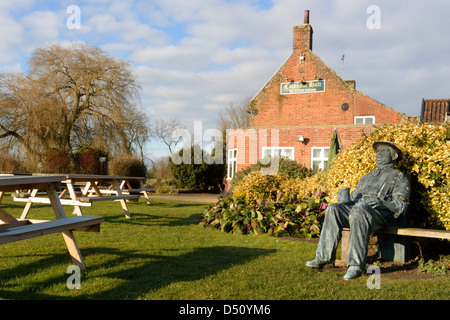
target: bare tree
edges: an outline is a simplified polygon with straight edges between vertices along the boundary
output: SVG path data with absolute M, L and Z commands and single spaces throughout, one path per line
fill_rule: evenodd
M 122 144 L 126 146 L 125 150 L 139 154 L 139 155 L 143 164 L 145 161 L 145 156 L 144 152 L 145 146 L 148 141 L 150 137 L 150 128 L 149 124 L 150 120 L 148 116 L 140 110 L 133 108 L 126 116 L 124 125 L 120 126 L 125 129 L 122 135 L 123 140 Z
M 230 103 L 226 109 L 220 111 L 218 119 L 217 124 L 220 130 L 225 133 L 226 129 L 241 128 L 245 128 L 250 126 L 251 118 L 249 112 L 251 99 L 252 98 L 248 97 L 239 103 L 240 104 Z
M 113 148 L 118 146 L 128 153 L 126 141 L 130 138 L 123 126 L 129 123 L 126 118 L 134 112 L 139 102 L 140 87 L 132 73 L 129 62 L 111 57 L 99 48 L 80 43 L 75 43 L 68 46 L 53 44 L 35 50 L 29 61 L 30 70 L 29 74 L 0 74 L 0 139 L 18 142 L 32 155 L 39 155 L 49 147 L 57 148 L 72 152 L 80 145 L 86 144 Z
M 176 119 L 166 120 L 160 119 L 156 119 L 152 124 L 150 128 L 150 136 L 151 136 L 163 142 L 168 147 L 170 155 L 174 152 L 177 145 L 182 141 L 182 137 L 173 137 L 174 130 L 179 129 L 185 129 L 185 127 L 181 126 L 180 122 Z

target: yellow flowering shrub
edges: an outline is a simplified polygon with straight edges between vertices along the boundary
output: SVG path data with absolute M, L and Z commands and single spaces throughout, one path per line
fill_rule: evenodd
M 258 199 L 275 199 L 278 191 L 279 191 L 281 183 L 287 180 L 287 176 L 278 173 L 273 175 L 263 175 L 260 170 L 259 170 L 248 173 L 248 175 L 244 177 L 240 183 L 235 187 L 233 192 L 233 196 L 242 198 L 248 203 L 255 201 Z
M 314 175 L 310 177 L 303 178 L 289 179 L 284 180 L 280 185 L 280 190 L 284 195 L 295 194 L 300 198 L 310 197 L 314 195 L 318 191 L 326 191 L 330 190 L 328 180 L 328 171 L 320 171 Z

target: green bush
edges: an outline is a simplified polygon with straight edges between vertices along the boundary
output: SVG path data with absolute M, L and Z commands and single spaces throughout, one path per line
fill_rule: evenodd
M 181 189 L 203 191 L 207 191 L 211 189 L 218 190 L 223 189 L 223 183 L 225 172 L 225 165 L 213 163 L 208 165 L 203 158 L 199 159 L 196 159 L 195 148 L 191 147 L 189 151 L 191 152 L 191 163 L 185 163 L 175 164 L 171 159 L 169 163 L 169 168 L 176 186 Z M 181 159 L 184 150 L 180 150 L 179 155 Z
M 212 228 L 236 234 L 259 234 L 268 233 L 273 236 L 293 236 L 305 238 L 317 237 L 320 233 L 321 225 L 323 221 L 324 212 L 327 205 L 327 193 L 319 192 L 314 197 L 299 199 L 294 195 L 290 195 L 285 200 L 281 200 L 283 194 L 279 193 L 276 199 L 259 200 L 248 202 L 242 197 L 225 198 L 213 205 L 211 205 L 203 212 L 201 226 Z
M 158 186 L 155 191 L 156 194 L 178 194 L 178 188 L 177 190 L 174 186 L 166 185 L 161 185 L 163 186 Z

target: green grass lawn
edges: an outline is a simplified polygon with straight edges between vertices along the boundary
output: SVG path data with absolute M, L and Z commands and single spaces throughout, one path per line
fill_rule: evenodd
M 381 289 L 367 289 L 367 275 L 351 281 L 343 281 L 344 268 L 325 268 L 321 272 L 304 267 L 305 262 L 314 257 L 316 245 L 315 241 L 294 241 L 266 236 L 245 236 L 229 234 L 197 226 L 206 204 L 155 199 L 148 206 L 142 198 L 139 203 L 128 203 L 132 219 L 126 219 L 118 202 L 95 202 L 92 207 L 82 209 L 85 215 L 96 215 L 106 217 L 99 233 L 76 232 L 75 236 L 86 263 L 87 270 L 81 274 L 81 289 L 68 289 L 66 282 L 70 275 L 67 271 L 71 261 L 61 235 L 55 234 L 0 246 L 0 299 L 100 299 L 217 300 L 286 300 L 309 299 L 450 299 L 450 276 L 421 276 L 411 279 L 394 277 L 389 273 L 381 273 Z M 53 218 L 51 208 L 46 205 L 34 204 L 28 218 Z M 4 209 L 18 217 L 23 207 L 23 203 L 14 202 L 6 195 L 3 201 Z M 69 217 L 72 208 L 64 207 Z

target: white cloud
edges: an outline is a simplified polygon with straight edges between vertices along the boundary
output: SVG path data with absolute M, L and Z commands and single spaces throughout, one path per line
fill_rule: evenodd
M 36 37 L 39 39 L 56 39 L 59 34 L 59 29 L 64 26 L 65 20 L 63 19 L 54 12 L 48 11 L 34 11 L 29 14 L 24 16 L 20 21 L 22 26 L 27 29 L 27 32 L 31 35 Z
M 0 2 L 0 8 L 2 11 L 14 9 L 16 10 L 23 9 L 28 9 L 32 5 L 34 1 L 32 0 L 3 0 L 1 1 Z
M 14 63 L 16 64 L 6 65 L 1 65 L 0 68 L 0 73 L 21 73 L 22 71 L 22 67 L 20 63 Z
M 159 45 L 167 43 L 167 38 L 164 33 L 145 24 L 140 23 L 133 15 L 126 15 L 120 19 L 111 13 L 103 13 L 90 17 L 86 22 L 84 26 L 92 32 L 98 33 L 100 36 L 104 36 L 114 38 L 115 41 L 120 40 L 130 44 L 134 43 L 141 40 L 146 40 L 150 43 Z
M 146 64 L 166 68 L 170 70 L 176 69 L 183 70 L 194 70 L 203 67 L 208 64 L 208 57 L 209 51 L 202 47 L 182 46 L 169 45 L 169 46 L 152 48 L 138 49 L 129 57 L 138 63 Z
M 0 52 L 3 52 L 0 56 L 0 62 L 11 63 L 9 62 L 14 62 L 14 59 L 17 59 L 17 53 L 14 49 L 22 44 L 24 33 L 24 28 L 17 22 L 12 19 L 8 14 L 4 12 L 0 12 L 0 30 L 5 30 L 0 33 Z

